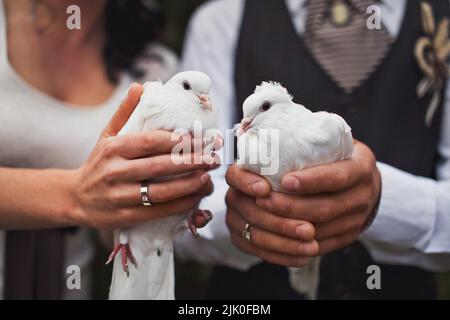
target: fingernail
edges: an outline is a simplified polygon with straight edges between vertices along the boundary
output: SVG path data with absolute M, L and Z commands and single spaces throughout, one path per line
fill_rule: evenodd
M 128 94 L 130 94 L 131 90 L 135 87 L 136 83 L 134 81 L 129 87 L 127 91 L 128 91 Z
M 298 179 L 294 177 L 290 176 L 287 177 L 282 180 L 282 186 L 288 191 L 299 191 L 300 187 L 300 183 Z
M 202 184 L 203 184 L 209 181 L 210 179 L 210 175 L 206 173 L 205 173 L 201 175 L 200 180 Z
M 253 191 L 258 195 L 263 195 L 265 192 L 265 184 L 263 182 L 259 181 L 255 183 L 254 183 L 252 187 Z
M 303 245 L 303 249 L 306 254 L 309 255 L 314 255 L 315 253 L 315 247 L 313 245 L 307 244 L 308 245 Z
M 302 239 L 308 238 L 307 233 L 309 233 L 309 227 L 306 225 L 299 225 L 298 227 L 297 225 L 296 232 L 297 236 Z

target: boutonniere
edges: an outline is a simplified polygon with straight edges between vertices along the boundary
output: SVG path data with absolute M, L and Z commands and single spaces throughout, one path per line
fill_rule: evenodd
M 432 95 L 432 97 L 425 116 L 425 124 L 429 127 L 438 108 L 441 98 L 442 89 L 446 80 L 450 74 L 450 69 L 447 63 L 450 53 L 449 26 L 449 19 L 444 17 L 436 28 L 434 16 L 430 4 L 422 1 L 421 5 L 422 19 L 422 23 L 425 34 L 417 40 L 415 48 L 415 54 L 419 67 L 424 74 L 424 77 L 417 86 L 417 94 L 419 98 L 423 98 L 427 93 Z

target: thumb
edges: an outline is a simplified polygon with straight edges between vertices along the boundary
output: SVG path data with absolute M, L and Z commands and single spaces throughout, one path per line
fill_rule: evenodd
M 133 83 L 130 88 L 126 97 L 122 102 L 119 107 L 102 133 L 101 138 L 105 138 L 115 136 L 122 128 L 126 123 L 138 104 L 141 96 L 143 92 L 143 86 L 137 83 Z

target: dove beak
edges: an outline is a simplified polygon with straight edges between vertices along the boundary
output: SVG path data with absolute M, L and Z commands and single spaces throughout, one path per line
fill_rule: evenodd
M 240 129 L 240 131 L 244 133 L 245 132 L 250 128 L 251 124 L 253 119 L 248 117 L 244 117 L 241 122 Z
M 200 101 L 201 107 L 211 112 L 212 110 L 212 106 L 210 98 L 208 94 L 200 94 L 202 95 L 198 95 L 198 97 Z

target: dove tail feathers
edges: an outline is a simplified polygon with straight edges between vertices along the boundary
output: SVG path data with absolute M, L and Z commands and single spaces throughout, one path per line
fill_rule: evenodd
M 289 268 L 289 280 L 291 285 L 295 290 L 301 294 L 306 295 L 310 299 L 315 301 L 317 293 L 320 277 L 320 257 L 314 257 L 305 267 L 299 268 Z

